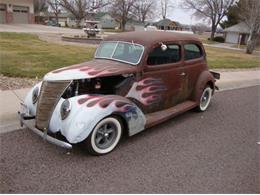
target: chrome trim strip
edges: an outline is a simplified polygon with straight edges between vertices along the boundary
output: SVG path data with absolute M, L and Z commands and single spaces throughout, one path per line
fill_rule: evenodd
M 23 120 L 22 116 L 20 115 L 21 124 L 26 126 L 29 129 L 39 136 L 43 138 L 43 140 L 45 140 L 50 143 L 66 149 L 72 149 L 72 145 L 70 143 L 56 139 L 43 132 L 38 129 L 32 126 L 34 125 L 30 124 L 31 121 L 34 121 L 34 119 L 30 120 Z
M 144 46 L 140 44 L 134 43 L 123 41 L 103 41 L 99 44 L 101 44 L 105 42 L 113 42 L 117 43 L 117 46 L 119 42 L 124 43 L 130 44 L 133 45 L 133 44 L 139 46 L 141 46 L 143 48 L 142 51 L 142 52 L 139 59 L 137 63 L 133 63 L 126 61 L 113 58 L 101 57 L 97 57 L 96 55 L 98 48 L 96 50 L 94 56 L 95 59 L 105 59 L 117 61 L 133 65 L 135 65 L 139 64 L 143 56 L 145 48 Z

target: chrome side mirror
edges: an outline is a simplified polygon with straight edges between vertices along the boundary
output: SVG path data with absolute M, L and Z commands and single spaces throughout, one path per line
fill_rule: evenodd
M 161 45 L 161 49 L 162 51 L 166 51 L 167 49 L 167 45 L 166 45 L 162 43 L 160 43 Z

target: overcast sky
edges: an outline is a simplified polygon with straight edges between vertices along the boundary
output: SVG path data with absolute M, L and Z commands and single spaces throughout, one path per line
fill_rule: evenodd
M 189 24 L 187 25 L 193 24 L 200 23 L 204 22 L 202 23 L 206 23 L 201 20 L 199 20 L 194 16 L 193 15 L 194 11 L 192 10 L 185 9 L 181 8 L 182 6 L 183 0 L 170 0 L 170 4 L 173 5 L 173 8 L 168 8 L 167 14 L 167 18 L 168 18 L 175 21 L 179 22 L 183 24 Z M 158 20 L 160 19 L 162 18 L 158 18 Z M 156 2 L 159 3 L 159 1 Z
M 192 24 L 195 22 L 195 18 L 196 17 L 192 16 L 193 12 L 185 9 L 186 10 L 179 8 L 174 8 L 168 13 L 168 17 L 171 19 L 175 21 L 177 21 L 183 24 Z

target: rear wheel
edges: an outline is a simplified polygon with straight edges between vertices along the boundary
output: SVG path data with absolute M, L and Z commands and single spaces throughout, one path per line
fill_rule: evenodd
M 122 135 L 122 124 L 120 119 L 116 117 L 113 116 L 105 118 L 98 123 L 92 132 L 88 137 L 86 141 L 86 145 L 88 152 L 94 155 L 102 155 L 106 154 L 110 152 L 116 147 L 119 142 Z
M 198 111 L 202 112 L 206 111 L 210 103 L 212 96 L 212 90 L 210 86 L 207 86 L 203 91 L 203 92 L 200 98 L 200 102 L 197 108 Z

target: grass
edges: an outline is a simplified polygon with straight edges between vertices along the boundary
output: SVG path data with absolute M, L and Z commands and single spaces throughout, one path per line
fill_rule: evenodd
M 200 41 L 204 44 L 216 44 L 219 42 L 208 40 L 209 39 L 207 35 L 196 35 L 199 40 L 200 38 Z
M 92 57 L 94 52 L 94 48 L 81 47 L 77 46 L 65 45 L 67 46 L 49 43 L 39 40 L 36 35 L 20 33 L 0 33 L 0 73 L 6 76 L 19 77 L 29 77 L 33 78 L 38 77 L 43 77 L 43 75 L 50 71 L 64 66 L 78 63 L 90 60 Z
M 230 68 L 234 69 L 239 68 L 259 68 L 260 66 L 260 56 L 247 54 L 241 51 L 236 51 L 224 49 L 208 47 L 205 47 L 207 55 L 208 64 L 210 68 L 220 69 L 225 68 Z
M 48 72 L 55 69 L 69 65 L 91 60 L 95 49 L 92 46 L 91 48 L 77 46 L 53 44 L 39 40 L 36 35 L 19 33 L 0 33 L 0 73 L 6 76 L 17 77 L 27 77 L 34 78 L 36 77 L 41 78 Z M 208 63 L 210 68 L 253 68 L 260 67 L 260 56 L 246 54 L 239 51 L 235 51 L 210 47 L 206 47 Z
M 240 48 L 241 49 L 246 49 L 246 45 L 240 45 L 239 49 Z M 255 51 L 260 51 L 260 46 L 256 46 L 255 49 Z M 239 48 L 238 47 L 238 44 L 235 44 L 231 47 L 235 48 Z

